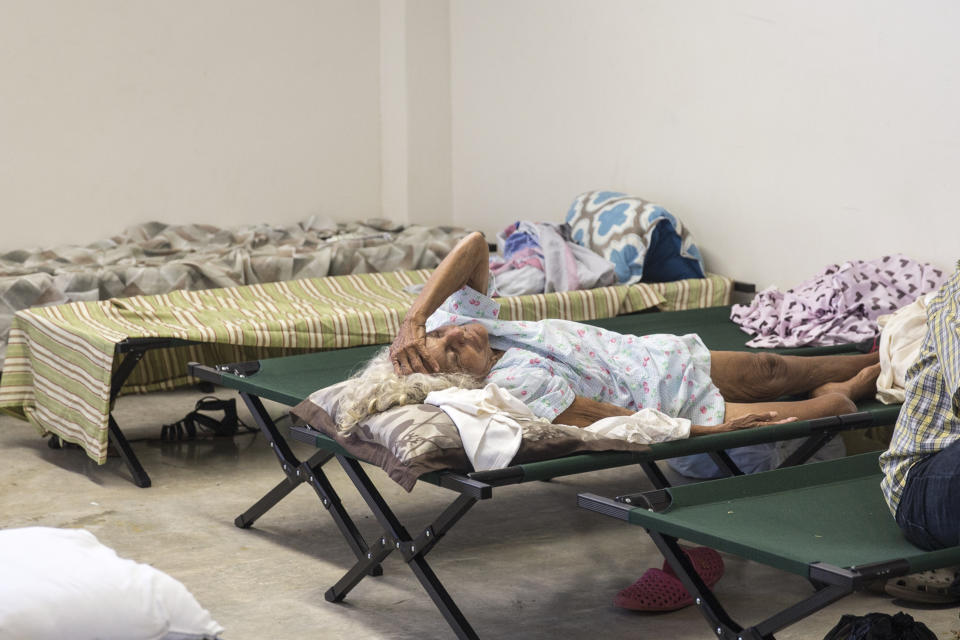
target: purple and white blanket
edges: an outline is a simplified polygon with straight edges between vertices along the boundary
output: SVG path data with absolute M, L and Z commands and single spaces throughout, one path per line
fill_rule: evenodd
M 876 320 L 881 315 L 892 313 L 924 294 L 940 287 L 945 278 L 943 271 L 929 264 L 920 263 L 899 254 L 870 261 L 852 261 L 829 266 L 821 273 L 785 293 L 771 287 L 758 293 L 750 305 L 733 305 L 730 319 L 748 333 L 757 335 L 746 343 L 752 347 L 781 347 L 822 346 L 862 341 L 879 335 Z

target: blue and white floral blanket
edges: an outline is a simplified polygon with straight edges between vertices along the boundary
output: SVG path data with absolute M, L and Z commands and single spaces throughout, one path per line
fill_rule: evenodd
M 573 241 L 594 251 L 613 263 L 619 283 L 631 284 L 642 280 L 646 282 L 661 282 L 704 277 L 704 267 L 701 255 L 690 233 L 678 218 L 660 206 L 636 197 L 617 192 L 600 190 L 583 193 L 576 197 L 564 220 L 571 228 Z

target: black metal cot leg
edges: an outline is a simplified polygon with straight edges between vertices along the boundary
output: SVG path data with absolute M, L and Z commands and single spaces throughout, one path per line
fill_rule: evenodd
M 411 568 L 449 625 L 460 640 L 479 640 L 479 636 L 473 629 L 422 555 L 418 555 L 409 562 Z
M 153 484 L 113 416 L 112 411 L 114 403 L 123 385 L 145 353 L 141 348 L 127 352 L 111 379 L 110 404 L 110 413 L 108 414 L 109 440 L 115 446 L 129 470 L 136 485 L 141 488 L 148 488 Z
M 298 484 L 303 481 L 299 472 L 300 462 L 290 448 L 264 406 L 261 399 L 254 395 L 241 391 L 240 395 L 267 440 L 269 446 L 276 456 L 284 472 L 290 480 Z
M 133 450 L 111 413 L 108 417 L 109 429 L 109 440 L 115 447 L 129 470 L 136 485 L 141 488 L 145 488 L 150 487 L 152 483 Z
M 305 479 L 315 491 L 324 507 L 329 511 L 334 521 L 347 543 L 359 561 L 369 560 L 377 553 L 372 553 L 363 537 L 350 517 L 339 496 L 324 473 L 320 469 L 321 464 L 312 465 L 309 461 L 300 465 Z M 383 570 L 378 561 L 367 564 L 366 573 L 373 576 L 382 575 Z M 324 463 L 335 455 L 324 451 Z M 389 552 L 382 554 L 381 559 L 387 555 Z M 380 545 L 386 544 L 382 539 Z M 374 543 L 374 550 L 378 545 Z
M 732 620 L 710 589 L 702 580 L 690 561 L 677 542 L 677 538 L 651 530 L 647 531 L 660 551 L 667 560 L 686 589 L 694 598 L 695 603 L 707 621 L 713 628 L 716 637 L 731 640 L 738 640 L 741 636 L 742 627 Z
M 812 435 L 805 439 L 803 443 L 784 460 L 778 467 L 779 468 L 794 466 L 806 463 L 815 453 L 821 449 L 832 440 L 835 434 L 834 432 L 823 432 L 823 433 Z
M 697 606 L 717 637 L 726 640 L 773 640 L 775 633 L 822 609 L 852 592 L 854 588 L 852 581 L 837 580 L 834 584 L 822 583 L 811 596 L 773 615 L 760 623 L 747 628 L 742 627 L 732 619 L 700 577 L 679 546 L 676 538 L 656 531 L 648 530 L 649 534 L 658 548 L 670 564 L 688 592 L 694 597 Z
M 773 638 L 774 633 L 816 612 L 849 594 L 853 591 L 852 587 L 837 585 L 829 585 L 817 590 L 814 594 L 802 601 L 772 616 L 766 620 L 743 631 L 751 633 L 743 638 Z
M 234 523 L 238 528 L 250 528 L 255 522 L 260 517 L 268 511 L 296 488 L 298 484 L 291 483 L 288 479 L 284 479 L 244 512 L 235 518 Z
M 742 471 L 730 457 L 728 453 L 724 450 L 716 450 L 708 453 L 713 461 L 726 476 L 734 476 L 743 475 Z
M 365 472 L 358 461 L 338 454 L 338 460 L 385 531 L 381 543 L 392 540 L 396 548 L 400 550 L 411 569 L 458 638 L 462 640 L 478 640 L 478 636 L 425 559 L 425 554 L 430 551 L 438 539 L 463 516 L 476 501 L 472 496 L 460 495 L 441 515 L 434 526 L 429 527 L 416 540 L 412 540 L 407 531 L 392 511 Z M 328 594 L 328 598 L 342 599 L 351 588 L 357 584 L 362 576 L 357 575 L 362 568 L 362 563 L 352 569 Z M 390 551 L 383 550 L 384 557 Z
M 335 584 L 326 591 L 324 597 L 329 602 L 341 602 L 351 590 L 367 575 L 379 575 L 373 572 L 380 567 L 380 563 L 396 548 L 384 535 L 371 546 L 364 557 L 360 557 L 350 570 Z
M 458 637 L 464 639 L 470 639 L 478 637 L 427 562 L 424 557 L 447 531 L 477 502 L 476 498 L 461 495 L 418 538 L 411 543 L 408 559 L 411 568 Z
M 649 461 L 645 461 L 639 463 L 645 474 L 656 489 L 663 489 L 671 486 L 670 483 L 666 477 L 655 462 Z
M 320 468 L 333 457 L 332 453 L 325 451 L 316 452 L 309 460 L 302 462 L 295 455 L 264 406 L 260 398 L 246 392 L 240 392 L 241 396 L 275 454 L 287 477 L 234 521 L 238 527 L 247 528 L 258 518 L 280 501 L 301 483 L 307 482 L 314 488 L 324 507 L 328 509 L 346 541 L 358 559 L 368 559 L 369 547 L 362 537 L 326 476 Z M 375 562 L 367 571 L 370 575 L 382 575 L 382 568 Z
M 295 489 L 304 480 L 292 481 L 288 477 L 280 482 L 259 500 L 234 520 L 235 525 L 240 528 L 249 528 L 263 515 Z M 334 456 L 331 452 L 320 451 L 303 464 L 319 467 Z

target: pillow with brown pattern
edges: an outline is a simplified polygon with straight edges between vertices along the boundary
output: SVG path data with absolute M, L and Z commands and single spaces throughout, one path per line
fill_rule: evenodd
M 425 404 L 414 404 L 395 407 L 368 417 L 349 435 L 341 434 L 335 427 L 340 398 L 349 381 L 345 381 L 316 391 L 293 409 L 292 413 L 316 430 L 332 438 L 353 457 L 381 467 L 389 476 L 409 492 L 420 476 L 431 471 L 448 470 L 470 473 L 472 469 L 454 422 L 438 407 Z M 519 421 L 523 430 L 523 439 L 512 464 L 547 460 L 589 451 L 647 451 L 647 446 L 599 436 L 571 426 L 551 424 L 532 419 Z

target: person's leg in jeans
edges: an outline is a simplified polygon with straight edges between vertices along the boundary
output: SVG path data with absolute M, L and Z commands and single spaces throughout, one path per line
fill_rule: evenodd
M 939 452 L 928 456 L 913 466 L 908 473 L 906 486 L 897 510 L 896 519 L 904 535 L 911 543 L 925 550 L 934 550 L 957 545 L 960 541 L 960 440 Z M 884 590 L 890 595 L 909 601 L 928 603 L 951 603 L 960 601 L 960 565 L 921 572 L 888 580 Z
M 960 440 L 939 452 L 931 455 L 917 463 L 911 468 L 907 476 L 907 482 L 897 510 L 896 519 L 908 540 L 917 546 L 926 550 L 933 550 L 960 544 Z

